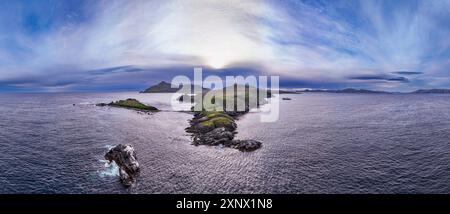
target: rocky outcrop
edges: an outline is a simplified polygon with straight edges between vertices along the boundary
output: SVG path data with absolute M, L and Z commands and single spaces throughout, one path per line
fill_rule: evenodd
M 262 146 L 261 142 L 253 140 L 234 140 L 236 133 L 237 126 L 233 117 L 224 112 L 202 112 L 196 114 L 190 122 L 190 126 L 186 130 L 187 132 L 192 133 L 193 143 L 195 145 L 223 146 L 237 149 L 241 151 L 254 151 Z
M 121 182 L 126 186 L 130 186 L 135 183 L 140 172 L 139 163 L 138 163 L 136 154 L 133 146 L 127 144 L 127 145 L 120 144 L 115 147 L 109 150 L 105 155 L 105 159 L 111 163 L 113 161 L 118 165 L 119 169 L 119 173 Z
M 237 149 L 241 151 L 245 151 L 250 152 L 248 151 L 253 151 L 260 148 L 262 145 L 262 143 L 258 141 L 254 140 L 235 140 L 231 142 L 232 144 L 228 146 Z
M 154 112 L 155 111 L 159 111 L 157 108 L 149 105 L 146 105 L 138 101 L 139 100 L 128 98 L 130 99 L 115 101 L 117 102 L 111 102 L 107 104 L 106 103 L 102 103 L 96 104 L 96 106 L 100 106 L 102 107 L 107 106 L 124 108 L 133 109 L 143 111 L 150 111 Z

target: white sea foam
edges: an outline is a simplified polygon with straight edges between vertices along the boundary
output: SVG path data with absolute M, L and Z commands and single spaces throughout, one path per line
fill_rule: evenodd
M 110 164 L 108 160 L 100 159 L 99 158 L 99 162 L 103 164 L 102 168 L 101 169 L 97 171 L 101 178 L 112 176 L 119 176 L 119 168 L 115 162 L 113 160 Z M 113 145 L 109 145 L 109 144 L 104 146 L 108 151 L 114 147 Z
M 100 177 L 105 178 L 103 177 L 107 177 L 114 176 L 112 177 L 119 176 L 119 168 L 115 162 L 114 161 L 110 163 L 106 160 L 99 160 L 103 165 L 102 169 L 97 171 Z

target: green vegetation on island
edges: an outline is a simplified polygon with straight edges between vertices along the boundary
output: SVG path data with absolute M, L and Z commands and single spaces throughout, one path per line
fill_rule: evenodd
M 272 93 L 270 91 L 253 87 L 247 85 L 243 86 L 239 86 L 235 84 L 235 85 L 227 87 L 222 90 L 213 90 L 206 94 L 203 94 L 203 102 L 197 102 L 195 106 L 192 108 L 194 112 L 203 112 L 201 111 L 211 112 L 222 111 L 226 113 L 231 116 L 238 116 L 246 113 L 250 111 L 251 109 L 259 107 L 259 106 L 267 103 L 266 98 L 272 97 Z M 227 93 L 232 90 L 235 93 Z M 261 96 L 265 94 L 267 96 Z
M 159 111 L 157 108 L 149 105 L 146 105 L 138 101 L 139 100 L 128 98 L 130 99 L 115 101 L 117 102 L 112 102 L 108 104 L 102 103 L 96 105 L 99 106 L 108 106 L 126 108 L 138 110 L 149 111 Z
M 261 142 L 253 140 L 238 140 L 234 139 L 236 133 L 237 125 L 235 121 L 238 117 L 250 111 L 250 109 L 259 107 L 259 106 L 268 102 L 265 98 L 272 98 L 272 92 L 265 90 L 258 90 L 258 88 L 247 86 L 249 85 L 238 87 L 237 85 L 233 85 L 222 90 L 217 90 L 211 91 L 207 94 L 202 94 L 203 98 L 203 102 L 197 102 L 192 110 L 195 112 L 194 118 L 190 122 L 190 126 L 185 130 L 192 134 L 194 145 L 224 146 L 237 149 L 241 151 L 254 151 L 262 146 Z M 260 96 L 260 93 L 266 93 L 266 96 Z M 229 91 L 234 91 L 234 93 L 229 93 Z M 228 104 L 231 108 L 227 108 Z
M 220 112 L 216 111 L 214 112 L 202 111 L 204 112 L 197 113 L 194 118 L 191 122 L 191 127 L 187 128 L 188 132 L 195 133 L 206 133 L 211 131 L 217 128 L 219 128 L 223 127 L 230 131 L 235 131 L 236 127 L 235 119 L 230 116 L 224 112 Z

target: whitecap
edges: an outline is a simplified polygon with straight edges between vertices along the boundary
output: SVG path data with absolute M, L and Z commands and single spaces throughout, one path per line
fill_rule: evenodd
M 103 165 L 102 169 L 97 171 L 100 177 L 104 178 L 105 177 L 111 177 L 119 176 L 119 168 L 115 162 L 113 160 L 110 164 L 108 160 L 99 160 Z

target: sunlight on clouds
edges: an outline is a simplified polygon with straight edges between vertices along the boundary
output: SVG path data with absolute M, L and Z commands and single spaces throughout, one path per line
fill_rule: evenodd
M 21 30 L 19 21 L 16 28 L 0 28 L 5 38 L 11 35 L 9 40 L 0 40 L 0 62 L 4 66 L 0 70 L 0 82 L 26 82 L 30 76 L 37 77 L 48 75 L 63 79 L 68 76 L 89 82 L 88 70 L 128 65 L 148 69 L 202 66 L 213 69 L 232 68 L 238 66 L 250 68 L 266 74 L 280 75 L 290 79 L 320 82 L 355 83 L 349 77 L 357 75 L 392 75 L 391 71 L 420 71 L 422 80 L 420 84 L 437 82 L 423 75 L 447 75 L 445 61 L 449 58 L 450 30 L 445 24 L 450 20 L 450 4 L 437 1 L 400 2 L 386 1 L 326 1 L 321 4 L 309 4 L 301 1 L 249 0 L 177 0 L 131 1 L 120 0 L 91 2 L 80 5 L 88 14 L 86 20 L 77 22 L 55 20 L 56 26 L 35 35 Z M 0 16 L 10 17 L 8 23 L 16 19 L 20 21 L 22 11 L 5 11 Z M 403 87 L 409 83 L 391 82 L 380 84 L 376 87 Z M 15 18 L 11 14 L 19 14 Z
M 254 17 L 261 14 L 254 14 L 264 5 L 260 3 L 262 1 L 246 1 L 245 5 L 238 1 L 178 1 L 176 6 L 171 5 L 170 12 L 152 29 L 152 33 L 148 35 L 148 42 L 158 44 L 154 50 L 165 55 L 182 54 L 180 55 L 194 56 L 200 59 L 197 63 L 206 65 L 216 68 L 222 68 L 237 63 L 261 60 L 271 55 L 270 49 L 260 43 L 266 35 L 261 32 L 263 27 L 254 22 Z

